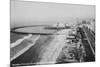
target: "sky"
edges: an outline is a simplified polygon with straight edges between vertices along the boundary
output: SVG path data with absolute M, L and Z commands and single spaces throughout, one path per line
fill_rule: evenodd
M 23 26 L 24 24 L 24 26 L 31 25 L 50 24 L 54 24 L 58 22 L 63 23 L 72 23 L 76 22 L 72 20 L 75 20 L 77 18 L 84 18 L 95 17 L 95 6 L 93 5 L 78 5 L 70 4 L 54 3 L 49 3 L 39 2 L 19 1 L 11 1 L 11 27 Z

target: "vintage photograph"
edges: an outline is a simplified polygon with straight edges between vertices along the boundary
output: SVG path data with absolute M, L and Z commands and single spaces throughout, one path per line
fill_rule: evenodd
M 95 15 L 95 5 L 89 5 L 77 4 L 61 3 L 43 2 L 28 1 L 18 0 L 11 0 L 10 3 L 10 66 L 12 67 L 31 66 L 37 65 L 54 64 L 62 64 L 73 63 L 90 62 L 94 62 L 95 60 L 95 22 L 96 24 Z

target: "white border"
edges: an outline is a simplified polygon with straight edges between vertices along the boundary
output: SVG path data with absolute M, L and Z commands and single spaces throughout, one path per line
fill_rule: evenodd
M 21 1 L 34 1 L 47 2 L 51 2 L 62 3 L 66 3 L 79 4 L 83 4 L 94 5 L 95 4 L 95 0 L 18 0 Z

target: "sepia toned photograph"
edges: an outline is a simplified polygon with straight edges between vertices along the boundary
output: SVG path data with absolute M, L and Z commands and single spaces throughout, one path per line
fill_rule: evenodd
M 30 1 L 16 0 L 10 0 L 10 66 L 13 67 L 33 66 L 38 65 L 60 64 L 76 63 L 87 62 L 95 62 L 95 22 L 96 24 L 95 15 L 95 10 L 96 6 L 94 5 L 73 4 L 65 3 L 61 3 L 43 2 Z

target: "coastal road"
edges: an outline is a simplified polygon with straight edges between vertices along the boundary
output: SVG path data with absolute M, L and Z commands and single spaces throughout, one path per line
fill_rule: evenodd
M 86 58 L 85 56 L 84 61 L 88 62 L 91 61 L 95 61 L 95 35 L 90 31 L 92 30 L 90 30 L 85 26 L 84 26 L 80 29 L 80 33 L 82 37 L 82 41 L 84 48 L 85 46 Z

